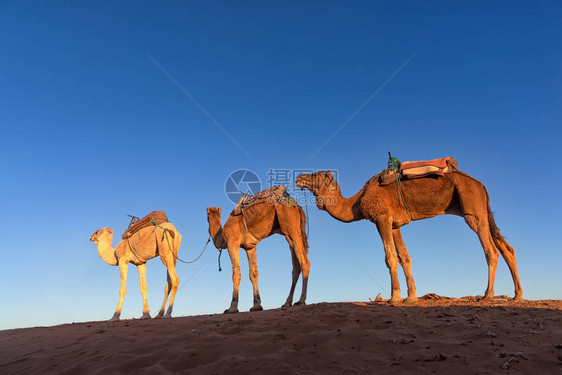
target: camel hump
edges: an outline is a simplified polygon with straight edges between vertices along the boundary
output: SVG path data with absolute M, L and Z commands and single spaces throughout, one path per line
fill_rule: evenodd
M 156 225 L 160 225 L 169 221 L 164 211 L 153 211 L 141 219 L 133 217 L 126 231 L 123 233 L 122 238 L 124 240 L 129 238 L 142 229 L 147 227 L 154 226 L 153 219 L 156 223 Z M 176 235 L 174 233 L 171 238 Z M 169 232 L 173 234 L 173 231 Z

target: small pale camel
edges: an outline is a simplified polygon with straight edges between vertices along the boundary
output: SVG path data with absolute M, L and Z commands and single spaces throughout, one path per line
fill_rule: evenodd
M 150 319 L 150 315 L 147 300 L 146 267 L 146 261 L 159 256 L 167 270 L 167 280 L 163 304 L 156 318 L 163 317 L 167 318 L 171 317 L 175 296 L 179 283 L 179 279 L 175 271 L 175 267 L 182 236 L 170 222 L 160 224 L 156 229 L 149 227 L 142 229 L 127 240 L 121 240 L 117 246 L 113 249 L 113 230 L 107 227 L 98 230 L 89 239 L 97 245 L 98 253 L 104 262 L 113 266 L 119 266 L 121 279 L 118 305 L 111 321 L 118 321 L 126 291 L 128 264 L 131 263 L 138 267 L 140 286 L 143 302 L 143 314 L 141 319 Z M 175 239 L 169 233 L 165 236 L 163 228 L 175 232 Z M 171 292 L 168 310 L 164 316 L 167 299 Z
M 331 171 L 321 171 L 311 174 L 302 174 L 296 180 L 297 187 L 309 189 L 315 196 L 317 207 L 328 212 L 331 216 L 340 221 L 351 222 L 366 219 L 375 224 L 383 242 L 386 264 L 390 273 L 392 289 L 390 303 L 395 304 L 400 301 L 400 288 L 397 269 L 398 262 L 403 268 L 408 289 L 408 296 L 403 302 L 413 303 L 417 301 L 416 288 L 411 269 L 411 261 L 400 232 L 400 227 L 407 224 L 412 220 L 421 220 L 444 214 L 463 216 L 467 224 L 478 236 L 484 251 L 488 267 L 488 285 L 483 299 L 488 300 L 493 299 L 495 276 L 499 254 L 503 256 L 510 270 L 515 288 L 514 300 L 523 300 L 514 250 L 503 237 L 495 223 L 489 204 L 488 193 L 481 182 L 460 171 L 448 173 L 439 178 L 429 177 L 401 181 L 405 201 L 411 213 L 410 217 L 400 196 L 398 185 L 394 183 L 381 187 L 376 178 L 371 178 L 359 192 L 350 198 L 342 197 L 340 188 Z
M 237 215 L 230 215 L 223 228 L 221 225 L 221 207 L 207 208 L 207 217 L 209 224 L 209 233 L 215 246 L 220 249 L 228 249 L 232 265 L 233 291 L 231 305 L 224 313 L 238 313 L 238 302 L 240 277 L 240 258 L 239 249 L 243 248 L 247 254 L 249 265 L 249 276 L 253 286 L 253 306 L 250 311 L 262 311 L 261 300 L 258 287 L 258 272 L 256 252 L 256 246 L 263 239 L 277 233 L 285 236 L 291 251 L 293 268 L 292 273 L 292 283 L 289 295 L 283 307 L 291 306 L 295 287 L 301 272 L 303 277 L 302 284 L 302 293 L 299 301 L 294 305 L 304 305 L 307 293 L 307 284 L 310 267 L 310 263 L 307 255 L 308 249 L 308 244 L 305 232 L 305 214 L 300 206 L 264 203 L 253 207 L 258 207 L 257 216 L 253 218 L 251 223 L 245 222 L 243 214 Z

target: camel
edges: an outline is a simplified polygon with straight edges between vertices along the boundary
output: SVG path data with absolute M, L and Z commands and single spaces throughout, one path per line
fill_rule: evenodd
M 244 220 L 244 214 L 230 215 L 223 228 L 221 225 L 221 208 L 213 207 L 207 208 L 207 217 L 209 224 L 209 233 L 215 246 L 219 249 L 228 249 L 232 265 L 233 291 L 231 305 L 224 313 L 238 313 L 238 301 L 240 278 L 240 259 L 239 249 L 243 248 L 247 254 L 249 265 L 249 276 L 253 286 L 253 306 L 249 311 L 258 311 L 263 310 L 258 287 L 258 273 L 256 253 L 256 246 L 263 239 L 277 233 L 285 236 L 291 251 L 293 268 L 292 273 L 292 283 L 289 295 L 283 307 L 291 306 L 295 287 L 301 272 L 303 277 L 301 298 L 294 305 L 305 305 L 310 264 L 307 254 L 308 244 L 304 228 L 306 219 L 302 208 L 297 205 L 276 203 L 278 204 L 261 203 L 255 206 L 256 214 L 253 220 Z
M 515 288 L 514 300 L 523 301 L 522 290 L 519 278 L 514 250 L 501 234 L 496 224 L 490 208 L 488 194 L 482 183 L 468 175 L 459 171 L 448 173 L 438 178 L 430 177 L 401 181 L 402 189 L 411 217 L 401 200 L 399 189 L 396 183 L 380 187 L 377 178 L 371 178 L 359 192 L 349 199 L 343 197 L 339 186 L 329 170 L 314 173 L 300 175 L 295 182 L 298 187 L 310 190 L 316 198 L 317 207 L 321 210 L 325 210 L 335 219 L 345 222 L 350 222 L 366 219 L 375 224 L 382 240 L 385 253 L 385 261 L 390 273 L 392 291 L 389 303 L 396 304 L 400 301 L 400 288 L 397 269 L 397 262 L 401 265 L 405 275 L 409 296 L 402 302 L 409 303 L 417 303 L 416 288 L 411 269 L 411 260 L 401 235 L 400 228 L 413 220 L 425 219 L 444 214 L 451 214 L 464 217 L 466 223 L 478 236 L 488 264 L 488 283 L 483 300 L 493 300 L 495 275 L 500 252 L 509 267 Z
M 150 315 L 147 300 L 146 267 L 146 261 L 159 256 L 161 260 L 167 269 L 167 280 L 163 304 L 156 318 L 162 317 L 167 318 L 171 317 L 175 296 L 179 283 L 179 279 L 175 271 L 175 267 L 182 236 L 170 222 L 160 224 L 158 228 L 148 227 L 140 230 L 127 240 L 121 240 L 117 246 L 113 249 L 113 230 L 107 227 L 98 230 L 89 239 L 97 245 L 98 253 L 104 262 L 113 266 L 119 266 L 121 279 L 118 304 L 115 312 L 110 321 L 119 321 L 121 309 L 126 292 L 126 287 L 128 264 L 131 263 L 138 267 L 140 286 L 143 302 L 143 314 L 141 319 L 150 319 Z M 164 316 L 166 303 L 171 290 L 171 295 L 168 310 Z M 163 228 L 175 232 L 175 239 L 168 232 L 165 236 Z

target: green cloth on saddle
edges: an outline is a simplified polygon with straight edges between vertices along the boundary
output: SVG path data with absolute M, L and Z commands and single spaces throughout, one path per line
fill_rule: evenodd
M 129 238 L 142 229 L 149 227 L 155 227 L 154 223 L 150 222 L 153 217 L 157 225 L 160 225 L 169 221 L 164 211 L 153 211 L 141 219 L 136 221 L 133 219 L 129 225 L 128 229 L 123 233 L 122 237 L 123 241 Z M 175 237 L 175 233 L 173 231 L 169 231 L 173 239 Z

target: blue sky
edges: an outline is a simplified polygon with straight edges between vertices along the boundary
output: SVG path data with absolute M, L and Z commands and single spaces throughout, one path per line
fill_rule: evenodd
M 526 299 L 562 299 L 562 254 L 559 241 L 561 164 L 562 10 L 559 2 L 276 2 L 195 2 L 181 3 L 76 2 L 54 3 L 9 1 L 0 3 L 0 156 L 3 172 L 0 181 L 1 218 L 0 329 L 110 318 L 118 301 L 119 269 L 103 264 L 89 238 L 95 230 L 108 225 L 121 234 L 128 222 L 127 214 L 143 215 L 153 210 L 165 210 L 184 238 L 179 254 L 185 259 L 196 257 L 207 239 L 206 206 L 222 206 L 226 212 L 233 208 L 223 189 L 229 173 L 242 168 L 254 170 L 265 186 L 268 169 L 337 169 L 343 194 L 349 197 L 386 164 L 388 150 L 403 161 L 455 156 L 461 169 L 485 183 L 498 225 L 515 249 Z M 340 223 L 311 205 L 310 246 L 311 271 L 308 302 L 366 300 L 389 291 L 390 283 L 382 245 L 373 223 Z M 452 296 L 483 294 L 486 284 L 487 266 L 476 236 L 459 217 L 443 216 L 406 225 L 402 232 L 412 258 L 419 296 L 429 292 Z M 182 285 L 174 307 L 175 316 L 222 312 L 228 306 L 232 289 L 229 257 L 223 256 L 223 272 L 217 272 L 216 256 L 194 274 L 213 253 L 209 250 L 197 264 L 176 266 Z M 291 267 L 289 250 L 282 236 L 266 239 L 257 247 L 261 294 L 264 308 L 280 307 L 289 291 Z M 159 309 L 164 289 L 165 269 L 157 258 L 148 263 L 149 304 L 154 315 Z M 122 318 L 140 317 L 142 305 L 135 266 L 131 266 Z M 251 308 L 252 296 L 245 257 L 242 253 L 241 311 Z M 495 294 L 513 294 L 513 286 L 505 263 L 500 259 Z M 214 122 L 155 64 L 155 60 L 202 106 Z M 367 276 L 321 228 L 325 229 L 371 276 Z M 221 131 L 215 120 L 247 151 L 247 155 Z M 346 125 L 311 159 L 316 150 L 349 119 Z

